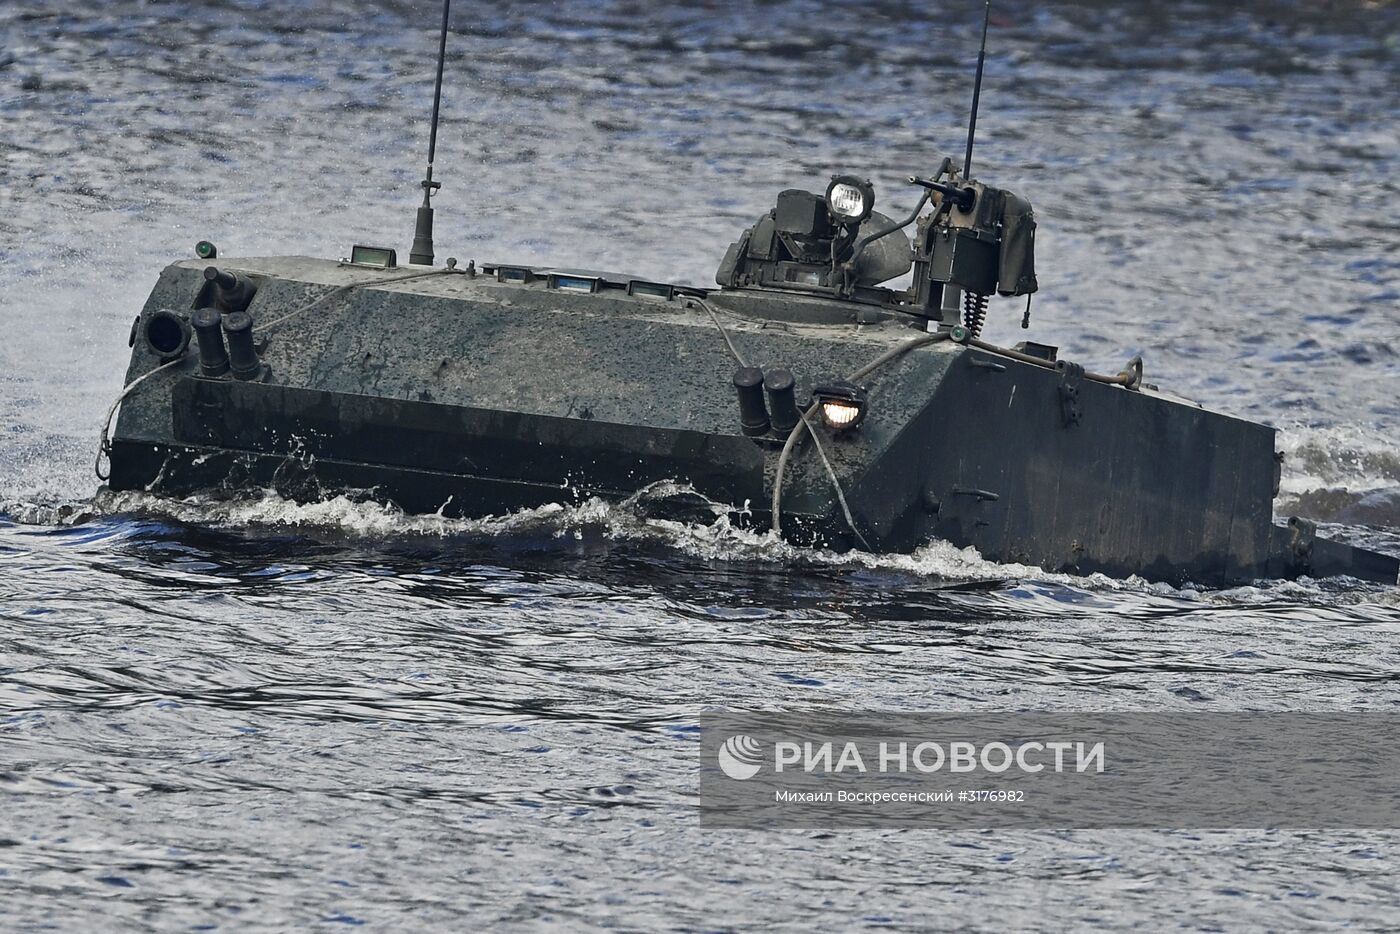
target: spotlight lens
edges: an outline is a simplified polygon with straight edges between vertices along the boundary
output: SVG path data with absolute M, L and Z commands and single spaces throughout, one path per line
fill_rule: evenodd
M 828 194 L 828 201 L 831 212 L 838 216 L 852 218 L 860 218 L 867 212 L 866 197 L 865 192 L 855 185 L 844 183 L 837 183 L 832 186 Z
M 825 421 L 830 427 L 837 429 L 847 427 L 854 423 L 860 414 L 861 409 L 859 405 L 841 400 L 829 400 L 822 403 L 822 414 Z
M 845 380 L 818 386 L 813 391 L 813 397 L 819 402 L 823 423 L 837 433 L 857 429 L 865 419 L 868 402 L 867 392 L 861 387 Z

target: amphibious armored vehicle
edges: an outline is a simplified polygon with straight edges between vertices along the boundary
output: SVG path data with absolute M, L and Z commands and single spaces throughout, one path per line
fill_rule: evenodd
M 179 493 L 273 487 L 300 500 L 351 492 L 394 502 L 407 511 L 472 517 L 590 496 L 627 500 L 649 490 L 654 509 L 707 509 L 802 543 L 900 552 L 937 538 L 976 548 L 985 558 L 1062 570 L 1215 584 L 1269 577 L 1349 575 L 1394 584 L 1400 560 L 1322 538 L 1306 519 L 1272 520 L 1281 469 L 1273 430 L 1181 399 L 1145 382 L 1140 359 L 1111 374 L 1092 373 L 1040 342 L 1001 348 L 981 340 L 990 295 L 1026 298 L 1036 291 L 1034 211 L 1025 199 L 971 178 L 972 129 L 961 171 L 948 159 L 929 177 L 913 177 L 915 209 L 898 222 L 874 211 L 875 188 L 860 176 L 834 176 L 823 193 L 788 189 L 726 251 L 711 289 L 605 272 L 486 263 L 433 265 L 431 194 L 437 101 L 411 262 L 401 265 L 393 249 L 358 246 L 341 262 L 295 257 L 227 259 L 203 241 L 196 259 L 168 266 L 132 327 L 128 380 L 104 427 L 98 473 L 114 489 Z
M 493 264 L 399 265 L 393 250 L 357 248 L 342 262 L 293 257 L 225 260 L 206 244 L 203 258 L 168 266 L 132 328 L 128 387 L 109 443 L 111 487 L 172 493 L 271 486 L 303 500 L 357 490 L 416 512 L 482 515 L 591 495 L 619 499 L 671 480 L 760 529 L 771 527 L 802 543 L 906 551 L 934 538 L 976 547 L 985 558 L 1057 569 L 1216 584 L 1259 577 L 1344 574 L 1395 583 L 1398 560 L 1319 538 L 1306 520 L 1272 521 L 1280 468 L 1273 430 L 1179 399 L 1145 382 L 1139 360 L 1110 375 L 1089 372 L 1041 343 L 998 348 L 979 338 L 988 295 L 1034 293 L 1034 216 L 1024 199 L 959 175 L 947 162 L 933 178 L 912 178 L 923 194 L 903 226 L 873 211 L 874 187 L 858 177 L 834 177 L 825 195 L 790 189 L 728 249 L 711 290 L 606 273 Z M 908 274 L 905 290 L 881 284 Z

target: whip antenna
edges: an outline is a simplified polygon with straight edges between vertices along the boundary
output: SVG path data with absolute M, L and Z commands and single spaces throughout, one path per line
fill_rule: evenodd
M 969 125 L 963 176 L 964 180 L 970 178 L 975 132 L 985 60 L 988 30 L 990 17 L 991 0 L 986 0 L 980 51 L 979 51 Z
M 450 0 L 444 0 L 431 124 L 426 176 L 421 184 L 424 190 L 422 205 L 417 210 L 414 242 L 410 252 L 410 263 L 432 266 L 434 259 L 433 236 L 433 209 L 429 203 L 432 195 L 442 184 L 433 180 L 433 168 L 438 127 L 442 85 L 449 20 Z

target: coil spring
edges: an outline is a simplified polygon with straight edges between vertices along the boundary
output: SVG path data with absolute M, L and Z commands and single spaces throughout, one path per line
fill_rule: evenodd
M 986 319 L 989 299 L 987 295 L 970 292 L 964 292 L 963 301 L 963 324 L 973 339 L 979 338 Z

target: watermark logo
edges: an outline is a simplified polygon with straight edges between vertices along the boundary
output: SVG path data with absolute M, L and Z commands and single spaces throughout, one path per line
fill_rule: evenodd
M 720 747 L 717 754 L 718 763 L 725 775 L 734 780 L 743 781 L 753 778 L 761 769 L 761 745 L 749 735 L 740 734 L 729 737 Z
M 790 711 L 708 712 L 697 717 L 701 741 L 696 746 L 702 825 L 707 827 L 780 828 L 931 827 L 945 828 L 1263 828 L 1400 829 L 1400 714 L 1363 712 L 1297 713 L 1004 711 L 998 712 Z

